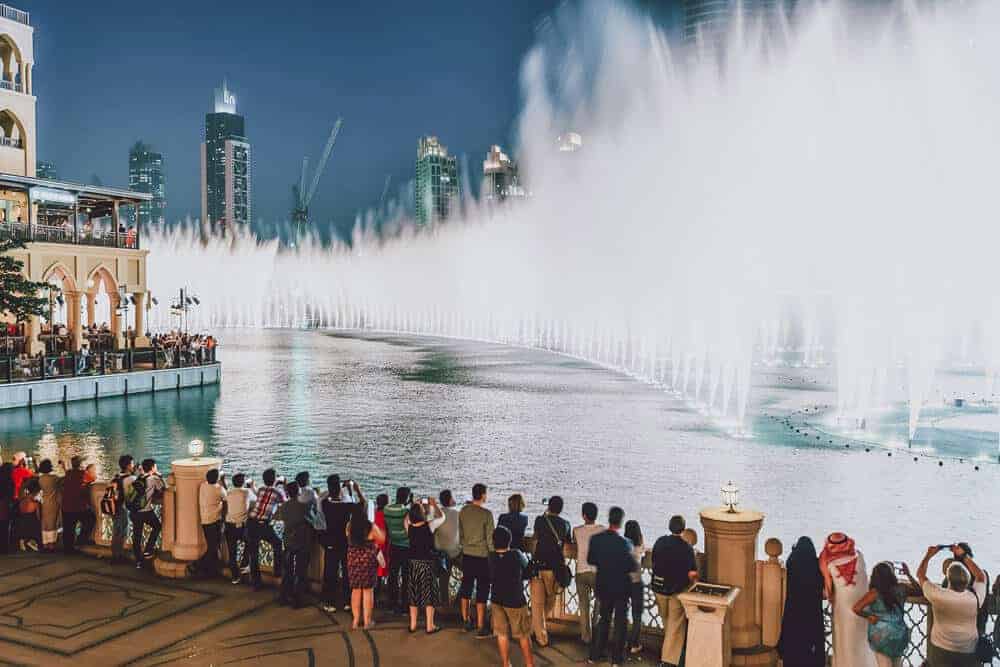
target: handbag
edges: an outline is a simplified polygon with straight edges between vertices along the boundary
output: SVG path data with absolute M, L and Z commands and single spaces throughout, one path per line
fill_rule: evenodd
M 552 564 L 553 573 L 556 581 L 562 589 L 567 589 L 572 579 L 572 573 L 564 558 L 560 555 L 559 561 Z M 547 515 L 544 518 L 556 542 L 557 546 L 561 549 L 563 544 L 563 540 L 559 536 Z
M 978 661 L 987 664 L 992 664 L 993 659 L 997 656 L 997 650 L 993 643 L 992 637 L 985 633 L 985 624 L 979 624 L 979 611 L 982 607 L 977 592 L 973 589 L 972 591 L 976 597 L 977 605 L 977 629 L 978 639 L 975 648 L 974 655 Z

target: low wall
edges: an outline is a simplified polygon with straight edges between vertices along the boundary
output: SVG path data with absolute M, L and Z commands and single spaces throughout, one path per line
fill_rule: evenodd
M 198 366 L 76 377 L 57 378 L 0 385 L 0 410 L 83 400 L 94 400 L 99 398 L 177 389 L 220 383 L 221 379 L 221 367 L 218 363 Z

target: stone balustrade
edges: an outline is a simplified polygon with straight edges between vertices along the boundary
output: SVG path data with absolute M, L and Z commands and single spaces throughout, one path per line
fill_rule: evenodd
M 764 542 L 765 559 L 759 561 L 753 553 L 756 543 L 756 532 L 764 516 L 748 512 L 744 525 L 752 525 L 752 529 L 743 535 L 753 537 L 753 545 L 741 542 L 742 563 L 720 563 L 711 553 L 711 549 L 724 550 L 719 539 L 727 539 L 725 535 L 712 534 L 718 527 L 711 518 L 718 519 L 719 513 L 709 510 L 701 515 L 708 534 L 703 551 L 697 551 L 698 534 L 690 529 L 683 535 L 686 541 L 696 547 L 699 570 L 703 579 L 715 583 L 733 584 L 734 576 L 751 585 L 743 589 L 746 593 L 745 616 L 737 621 L 743 624 L 744 649 L 734 652 L 732 665 L 778 665 L 775 651 L 780 635 L 786 587 L 786 571 L 781 557 L 784 547 L 780 540 L 772 538 Z M 205 550 L 197 514 L 196 496 L 199 472 L 219 463 L 206 458 L 179 475 L 177 462 L 161 507 L 157 509 L 163 524 L 160 549 L 172 553 L 164 559 L 166 566 L 157 565 L 158 573 L 168 576 L 184 576 L 184 565 L 200 556 Z M 906 667 L 920 667 L 926 656 L 931 621 L 926 599 L 915 597 L 907 600 L 904 611 L 912 630 L 911 644 L 902 661 Z M 645 586 L 642 643 L 657 651 L 662 635 L 662 624 L 654 596 L 649 585 L 652 576 L 651 552 L 647 552 L 641 565 Z M 576 633 L 579 616 L 578 599 L 574 580 L 558 597 L 552 619 L 556 632 Z M 100 514 L 100 502 L 108 482 L 97 482 L 91 488 L 92 503 L 98 518 L 94 539 L 101 551 L 111 545 L 111 517 Z M 324 552 L 317 545 L 310 563 L 309 576 L 311 587 L 318 592 L 321 586 Z M 260 552 L 261 570 L 267 580 L 273 571 L 273 554 L 268 543 L 261 543 Z M 990 594 L 987 630 L 992 632 L 1000 614 L 1000 598 Z M 832 617 L 829 606 L 825 605 L 827 652 L 832 655 Z M 454 603 L 462 573 L 455 567 L 450 576 L 450 597 Z M 570 567 L 575 572 L 576 548 L 570 544 L 564 552 Z M 183 549 L 178 549 L 179 535 L 188 541 Z M 533 548 L 533 537 L 525 538 L 527 549 Z M 530 589 L 525 581 L 525 594 L 530 598 Z M 125 543 L 131 544 L 131 530 Z M 740 522 L 737 517 L 729 517 L 730 521 Z M 182 503 L 185 511 L 177 512 Z M 755 643 L 746 647 L 747 640 Z

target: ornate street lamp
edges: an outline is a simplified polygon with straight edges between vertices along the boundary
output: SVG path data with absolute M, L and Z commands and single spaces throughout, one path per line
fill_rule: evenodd
M 203 441 L 199 439 L 192 439 L 188 446 L 188 451 L 191 457 L 196 460 L 199 459 L 204 452 L 205 446 Z
M 731 480 L 721 489 L 723 504 L 726 508 L 728 513 L 738 513 L 739 497 L 739 490 Z

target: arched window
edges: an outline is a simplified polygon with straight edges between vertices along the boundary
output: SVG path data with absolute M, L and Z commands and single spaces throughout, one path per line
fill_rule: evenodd
M 16 148 L 23 148 L 24 144 L 24 132 L 23 127 L 19 119 L 9 110 L 2 110 L 0 113 L 0 144 Z

